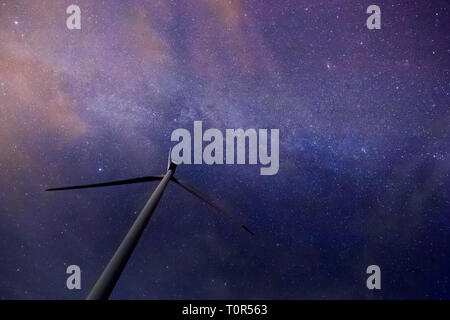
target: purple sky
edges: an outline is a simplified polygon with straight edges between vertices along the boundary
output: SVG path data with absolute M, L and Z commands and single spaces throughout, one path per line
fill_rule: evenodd
M 259 166 L 181 166 L 176 173 L 253 228 L 257 236 L 251 238 L 197 200 L 170 186 L 111 297 L 116 299 L 363 298 L 449 298 L 450 243 L 449 166 L 450 25 L 448 1 L 217 1 L 213 0 L 169 1 L 46 1 L 0 0 L 0 299 L 84 299 L 155 185 L 147 184 L 54 193 L 42 192 L 46 187 L 97 182 L 162 173 L 165 168 L 171 133 L 176 128 L 192 129 L 194 120 L 202 120 L 205 128 L 280 128 L 280 170 L 276 176 L 259 176 Z M 382 291 L 372 292 L 365 287 L 367 265 L 378 264 L 382 271 Z M 82 291 L 65 289 L 67 265 L 78 264 L 82 271 Z M 66 29 L 66 7 L 74 2 L 81 7 L 82 30 Z M 379 4 L 382 14 L 382 30 L 368 30 L 365 25 L 367 6 Z

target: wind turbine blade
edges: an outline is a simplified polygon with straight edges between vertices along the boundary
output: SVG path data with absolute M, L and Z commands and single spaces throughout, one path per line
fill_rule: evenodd
M 181 182 L 177 179 L 173 177 L 172 176 L 171 180 L 187 191 L 195 196 L 207 204 L 221 213 L 225 214 L 226 215 L 230 218 L 231 218 L 226 211 L 225 211 L 207 199 L 197 191 L 191 187 L 186 184 Z M 254 234 L 249 228 L 242 224 L 241 227 L 246 231 L 252 235 L 254 235 Z
M 171 149 L 170 147 L 168 157 L 167 170 L 169 170 L 171 162 L 171 151 L 172 147 Z
M 142 177 L 130 179 L 114 181 L 95 184 L 83 185 L 72 186 L 53 188 L 48 189 L 45 191 L 53 191 L 66 190 L 77 189 L 92 188 L 103 187 L 128 184 L 139 183 L 153 181 L 157 181 L 162 179 L 162 177 L 152 176 L 145 176 L 147 177 Z
M 177 179 L 172 177 L 172 181 L 173 181 L 184 189 L 198 198 L 204 202 L 218 211 L 222 213 L 227 213 L 224 211 L 219 207 L 207 199 L 202 195 L 191 187 L 181 182 Z
M 241 227 L 252 235 L 254 235 L 254 233 L 244 225 L 241 226 Z

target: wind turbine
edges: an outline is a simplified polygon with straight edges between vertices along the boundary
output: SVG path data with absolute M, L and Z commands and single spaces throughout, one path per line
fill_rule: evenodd
M 225 213 L 222 209 L 211 202 L 191 187 L 180 181 L 174 177 L 175 170 L 179 164 L 172 160 L 169 151 L 169 156 L 167 170 L 165 174 L 161 176 L 148 176 L 130 179 L 106 182 L 96 184 L 72 186 L 46 189 L 46 191 L 54 191 L 102 187 L 156 181 L 160 181 L 158 185 L 139 214 L 125 237 L 93 287 L 87 297 L 87 300 L 104 300 L 108 299 L 128 261 L 141 236 L 160 200 L 170 180 L 221 213 Z M 242 223 L 241 227 L 250 234 L 255 234 Z

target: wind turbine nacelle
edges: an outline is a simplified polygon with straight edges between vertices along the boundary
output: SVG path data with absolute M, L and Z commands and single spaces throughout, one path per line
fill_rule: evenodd
M 171 170 L 175 171 L 176 167 L 181 164 L 181 162 L 173 159 L 171 157 L 171 149 L 169 150 L 168 163 L 167 170 L 168 170 L 172 169 Z
M 178 163 L 173 161 L 171 161 L 168 166 L 168 170 L 172 170 L 175 171 L 175 170 L 178 165 Z

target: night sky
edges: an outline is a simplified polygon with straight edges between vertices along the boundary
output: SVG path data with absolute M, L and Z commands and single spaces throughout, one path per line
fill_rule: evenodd
M 450 4 L 446 1 L 324 1 L 218 1 L 214 0 L 146 1 L 93 0 L 49 1 L 0 0 L 0 299 L 84 299 L 157 183 L 151 183 L 50 193 L 43 191 L 48 187 L 101 182 L 163 173 L 166 168 L 171 132 L 179 127 L 193 130 L 193 120 L 202 120 L 204 128 L 276 128 L 280 130 L 280 169 L 276 176 L 260 176 L 259 165 L 181 165 L 175 176 L 190 183 L 251 228 L 256 235 L 250 235 L 177 186 L 171 183 L 110 298 L 115 299 L 363 299 L 450 298 L 450 181 L 449 177 L 450 75 Z M 82 271 L 82 290 L 66 289 L 67 265 L 78 264 Z M 381 291 L 366 289 L 366 267 L 373 264 L 381 266 Z M 73 2 L 81 7 L 82 30 L 68 30 L 66 8 Z M 366 8 L 373 3 L 381 7 L 381 30 L 366 29 Z

